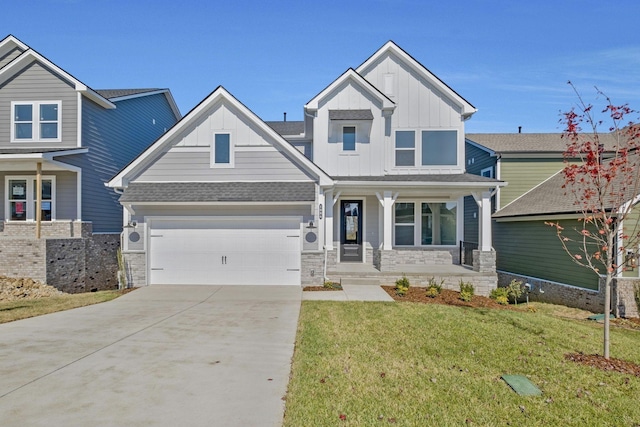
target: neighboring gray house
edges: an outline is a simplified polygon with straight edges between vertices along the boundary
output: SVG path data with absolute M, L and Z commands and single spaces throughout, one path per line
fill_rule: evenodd
M 38 279 L 68 291 L 115 287 L 115 253 L 122 228 L 122 210 L 113 191 L 105 186 L 105 182 L 174 124 L 181 116 L 168 89 L 94 90 L 10 34 L 0 42 L 0 197 L 2 225 L 0 236 L 0 275 Z
M 304 105 L 304 122 L 264 122 L 222 87 L 215 90 L 158 141 L 108 183 L 122 195 L 127 224 L 123 246 L 131 281 L 135 285 L 174 284 L 321 284 L 324 279 L 339 280 L 366 277 L 369 282 L 392 283 L 405 272 L 414 284 L 425 283 L 432 276 L 447 278 L 446 285 L 456 289 L 460 279 L 475 282 L 478 293 L 487 294 L 496 285 L 495 260 L 491 242 L 490 195 L 503 182 L 466 173 L 464 155 L 464 124 L 476 111 L 474 107 L 393 42 L 388 42 L 356 69 L 350 68 Z M 464 235 L 462 199 L 471 194 L 480 206 L 477 259 L 473 269 L 460 266 L 460 241 Z

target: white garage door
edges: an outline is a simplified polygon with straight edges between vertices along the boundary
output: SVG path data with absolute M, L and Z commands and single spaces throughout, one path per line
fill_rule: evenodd
M 267 285 L 300 285 L 300 219 L 278 218 L 219 218 L 215 219 L 154 219 L 150 221 L 149 240 L 149 266 L 150 284 Z

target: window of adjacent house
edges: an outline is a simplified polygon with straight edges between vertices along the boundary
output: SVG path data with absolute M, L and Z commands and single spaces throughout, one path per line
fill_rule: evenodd
M 17 142 L 29 142 L 60 141 L 60 119 L 61 101 L 52 102 L 48 101 L 41 102 L 12 102 L 12 141 Z
M 395 150 L 395 166 L 415 166 L 415 131 L 396 131 Z
M 457 165 L 457 131 L 453 130 L 439 130 L 437 131 L 429 130 L 427 131 L 422 131 L 422 141 L 421 149 L 422 165 L 426 166 L 437 165 Z
M 344 126 L 342 130 L 343 138 L 343 151 L 356 151 L 356 126 Z
M 7 218 L 13 221 L 32 221 L 36 219 L 37 201 L 37 182 L 35 177 L 8 177 L 6 181 L 7 207 L 8 211 Z M 54 177 L 45 177 L 42 179 L 41 200 L 41 219 L 44 221 L 50 221 L 54 219 Z
M 395 202 L 395 245 L 402 246 L 415 246 L 415 241 L 420 246 L 443 245 L 456 245 L 457 239 L 457 202 Z
M 493 178 L 493 167 L 489 167 L 481 170 L 481 176 L 491 178 Z
M 212 166 L 231 166 L 233 161 L 233 155 L 230 134 L 228 133 L 218 133 L 214 135 L 214 144 L 212 152 Z

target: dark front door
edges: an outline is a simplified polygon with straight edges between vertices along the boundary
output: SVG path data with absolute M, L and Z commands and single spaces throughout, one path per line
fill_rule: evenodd
M 340 262 L 362 262 L 362 201 L 347 201 L 341 201 L 341 245 Z

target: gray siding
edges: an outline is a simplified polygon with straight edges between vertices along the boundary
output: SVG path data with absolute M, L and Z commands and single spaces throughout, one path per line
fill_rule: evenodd
M 0 148 L 26 148 L 55 147 L 65 148 L 77 146 L 77 92 L 69 83 L 63 80 L 47 68 L 37 63 L 32 63 L 3 84 L 0 85 Z M 62 101 L 61 128 L 62 142 L 10 143 L 11 111 L 11 101 Z
M 63 172 L 57 171 L 55 172 L 43 170 L 43 175 L 52 176 L 56 176 L 56 195 L 55 199 L 56 203 L 56 220 L 76 220 L 77 191 L 76 190 L 76 174 L 72 172 Z M 35 177 L 36 171 L 10 171 L 10 172 L 0 172 L 0 219 L 5 221 L 5 208 L 6 200 L 5 196 L 6 186 L 6 176 L 23 176 Z
M 210 151 L 206 148 L 201 151 L 194 151 L 188 148 L 176 147 L 164 154 L 151 166 L 134 179 L 138 182 L 181 181 L 249 181 L 264 180 L 268 181 L 295 180 L 295 181 L 311 179 L 281 153 L 274 149 L 269 151 L 240 151 L 235 153 L 235 163 L 233 168 L 211 168 Z
M 19 56 L 24 51 L 17 47 L 12 50 L 8 52 L 0 58 L 0 68 L 2 68 L 10 62 L 12 61 Z
M 497 256 L 497 270 L 539 278 L 587 289 L 598 289 L 598 276 L 590 270 L 575 264 L 564 250 L 553 228 L 547 225 L 542 221 L 524 221 L 520 222 L 502 222 L 494 223 L 494 245 Z M 571 228 L 581 226 L 575 221 L 565 221 L 561 223 L 569 233 Z
M 482 169 L 492 166 L 494 167 L 494 178 L 495 174 L 496 158 L 489 155 L 489 153 L 465 142 L 466 172 L 471 174 L 480 175 Z M 464 198 L 464 241 L 474 243 L 478 243 L 479 237 L 479 217 L 478 206 L 475 200 L 471 195 Z M 492 200 L 492 208 L 491 213 L 495 212 L 495 196 Z
M 106 110 L 88 100 L 83 100 L 82 138 L 84 146 L 89 148 L 88 154 L 65 157 L 60 159 L 70 164 L 82 167 L 82 220 L 93 221 L 93 232 L 119 232 L 122 228 L 122 208 L 118 201 L 119 195 L 103 184 L 109 180 L 122 168 L 132 160 L 174 124 L 176 120 L 163 93 L 151 96 L 135 98 L 116 102 L 117 109 Z

